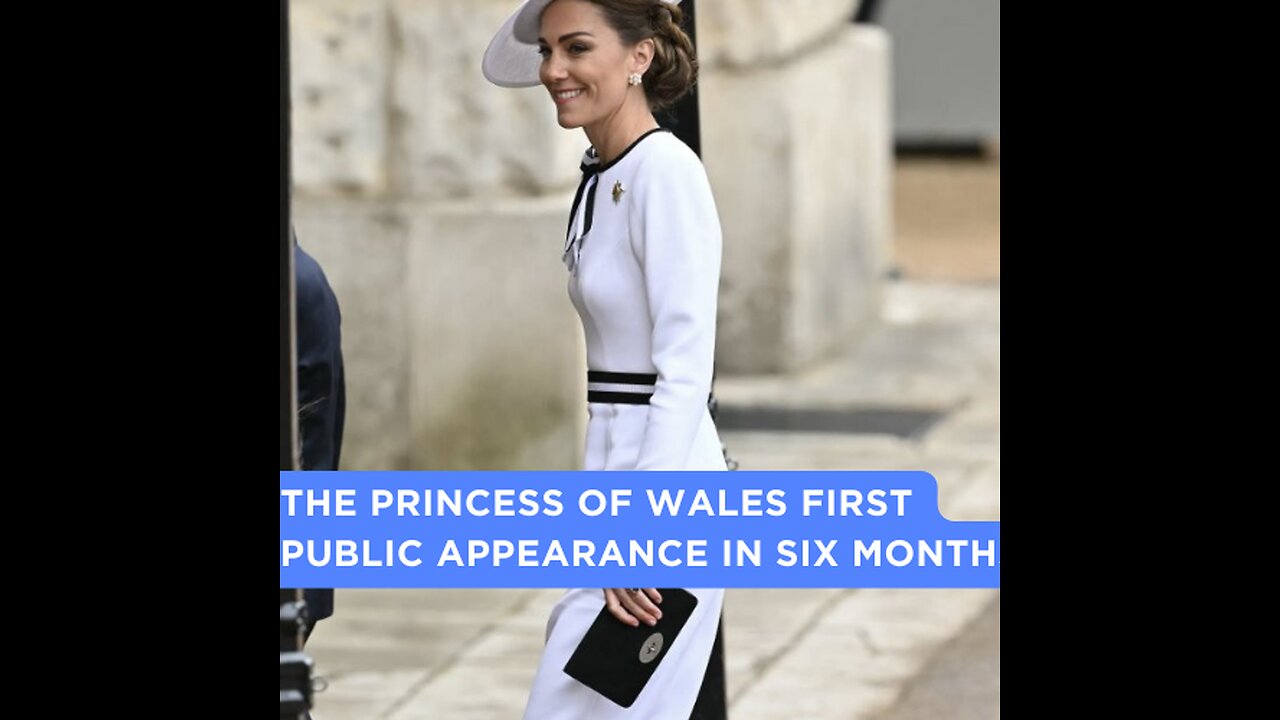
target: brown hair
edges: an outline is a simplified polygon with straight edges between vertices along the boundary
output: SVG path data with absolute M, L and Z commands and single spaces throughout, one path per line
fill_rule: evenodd
M 587 0 L 601 7 L 607 23 L 617 32 L 625 45 L 631 46 L 645 39 L 653 39 L 655 47 L 654 57 L 643 78 L 642 86 L 651 109 L 656 111 L 670 106 L 686 94 L 697 81 L 698 65 L 693 42 L 681 27 L 683 14 L 678 5 L 669 4 L 660 0 Z

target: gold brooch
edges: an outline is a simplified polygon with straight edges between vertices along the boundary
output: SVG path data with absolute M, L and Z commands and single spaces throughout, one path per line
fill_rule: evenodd
M 621 182 L 617 181 L 613 187 L 612 192 L 612 196 L 615 203 L 617 203 L 625 190 Z

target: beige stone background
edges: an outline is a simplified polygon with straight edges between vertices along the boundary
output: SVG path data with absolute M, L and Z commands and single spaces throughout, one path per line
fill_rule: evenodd
M 479 59 L 493 31 L 514 7 L 512 0 L 294 0 L 290 6 L 294 220 L 300 241 L 323 265 L 342 303 L 349 400 L 342 469 L 575 469 L 585 417 L 581 330 L 567 297 L 558 251 L 586 137 L 557 127 L 552 106 L 540 88 L 513 90 L 491 86 L 479 74 Z M 893 148 L 891 125 L 891 37 L 880 27 L 850 23 L 858 0 L 726 0 L 698 5 L 702 152 L 725 231 L 716 360 L 718 375 L 801 372 L 848 350 L 878 315 L 892 262 Z
M 538 90 L 512 91 L 488 86 L 478 72 L 480 53 L 515 0 L 292 0 L 291 5 L 295 215 L 300 241 L 323 263 L 343 305 L 349 405 L 343 469 L 568 469 L 577 467 L 585 412 L 581 331 L 567 297 L 559 249 L 585 138 L 555 126 L 553 111 Z M 882 28 L 850 25 L 857 0 L 702 0 L 697 9 L 704 68 L 699 92 L 704 158 L 726 231 L 716 368 L 724 400 L 827 393 L 833 379 L 847 385 L 850 403 L 905 388 L 901 401 L 949 401 L 961 409 L 925 440 L 817 434 L 729 432 L 727 442 L 750 469 L 834 467 L 925 467 L 941 479 L 940 505 L 950 519 L 999 520 L 999 374 L 1000 174 L 998 145 L 969 158 L 893 156 L 894 38 Z M 999 590 L 734 589 L 726 606 L 731 715 L 739 720 L 974 720 L 999 716 Z M 317 720 L 448 718 L 478 720 L 518 717 L 554 590 L 340 590 L 338 610 L 308 646 L 330 687 L 318 695 Z M 986 648 L 936 672 L 950 679 L 937 706 L 909 714 L 912 682 L 929 675 L 940 649 L 965 634 L 979 636 Z M 849 377 L 871 366 L 881 375 Z

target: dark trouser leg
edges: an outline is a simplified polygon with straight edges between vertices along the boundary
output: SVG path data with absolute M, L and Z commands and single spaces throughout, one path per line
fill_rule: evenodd
M 309 622 L 304 629 L 303 646 L 305 651 L 305 644 L 315 627 L 316 622 Z M 304 720 L 313 720 L 309 710 L 304 713 Z M 314 705 L 314 698 L 313 703 Z
M 725 685 L 725 677 L 723 647 L 723 614 L 722 614 L 704 678 L 689 720 L 727 720 L 727 701 Z

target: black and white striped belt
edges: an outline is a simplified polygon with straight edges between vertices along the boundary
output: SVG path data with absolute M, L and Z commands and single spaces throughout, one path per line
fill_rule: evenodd
M 657 374 L 611 372 L 588 370 L 587 401 L 591 403 L 608 403 L 646 405 L 650 403 L 650 398 L 656 389 Z

